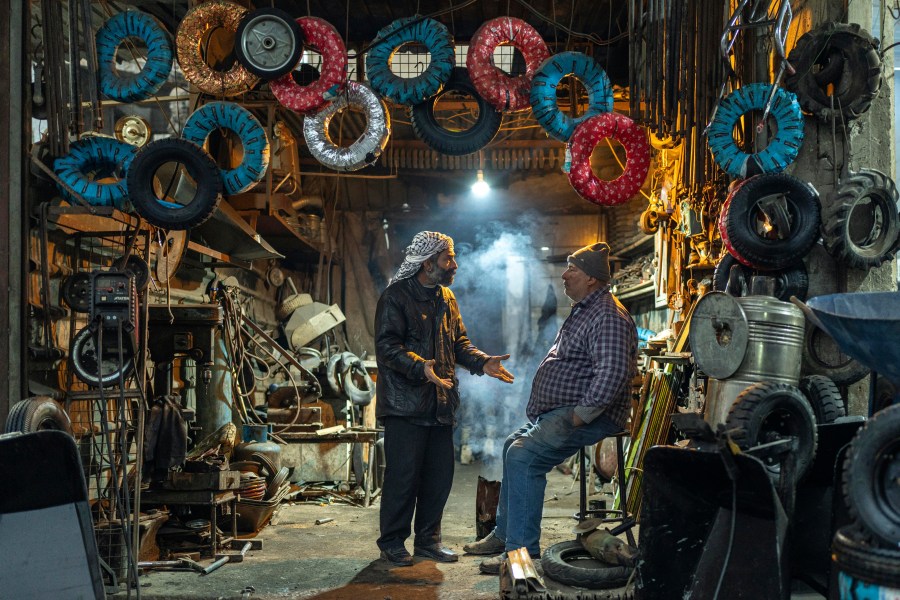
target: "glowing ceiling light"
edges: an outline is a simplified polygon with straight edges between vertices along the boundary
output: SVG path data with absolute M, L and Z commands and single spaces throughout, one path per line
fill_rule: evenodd
M 483 170 L 479 169 L 477 172 L 477 177 L 476 181 L 472 184 L 471 189 L 472 193 L 477 197 L 483 197 L 487 195 L 490 191 L 490 187 L 488 183 L 484 180 Z

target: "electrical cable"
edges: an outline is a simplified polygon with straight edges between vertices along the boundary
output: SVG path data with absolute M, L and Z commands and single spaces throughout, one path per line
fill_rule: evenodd
M 737 500 L 737 478 L 732 479 L 732 513 L 731 518 L 728 544 L 717 585 L 712 600 L 717 600 L 719 595 L 730 560 L 733 547 L 734 537 L 736 526 Z

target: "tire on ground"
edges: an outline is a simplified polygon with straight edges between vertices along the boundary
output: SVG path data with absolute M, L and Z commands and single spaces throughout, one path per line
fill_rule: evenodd
M 609 565 L 593 558 L 579 540 L 558 543 L 551 546 L 544 551 L 541 560 L 544 572 L 547 577 L 564 584 L 591 589 L 602 589 L 619 587 L 625 584 L 634 569 L 617 565 Z
M 44 430 L 54 430 L 63 431 L 71 435 L 72 431 L 71 422 L 68 416 L 61 406 L 51 398 L 44 395 L 23 400 L 15 404 L 8 415 L 5 429 L 6 433 L 16 431 L 27 433 Z

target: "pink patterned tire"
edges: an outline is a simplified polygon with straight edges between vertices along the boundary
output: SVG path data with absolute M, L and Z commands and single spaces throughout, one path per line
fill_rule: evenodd
M 482 24 L 471 39 L 466 61 L 466 66 L 473 83 L 478 93 L 500 112 L 512 112 L 531 109 L 530 93 L 534 76 L 539 67 L 550 55 L 548 47 L 537 31 L 523 20 L 511 17 L 498 17 Z M 498 45 L 512 45 L 522 53 L 526 70 L 524 74 L 513 77 L 494 65 L 493 54 Z
M 342 39 L 334 26 L 321 18 L 313 17 L 301 17 L 296 20 L 302 30 L 306 46 L 322 54 L 322 64 L 319 78 L 308 85 L 302 86 L 295 82 L 291 72 L 269 82 L 270 88 L 277 100 L 284 106 L 299 113 L 310 113 L 318 110 L 342 91 L 347 81 L 347 51 Z
M 638 193 L 647 177 L 650 161 L 650 147 L 646 132 L 626 116 L 612 112 L 597 115 L 581 123 L 575 130 L 570 142 L 571 168 L 568 177 L 570 183 L 579 195 L 589 201 L 602 206 L 611 206 L 621 204 L 628 201 Z M 623 173 L 616 179 L 609 181 L 599 179 L 592 171 L 590 161 L 592 152 L 597 144 L 605 138 L 612 138 L 622 144 L 626 152 L 626 163 Z

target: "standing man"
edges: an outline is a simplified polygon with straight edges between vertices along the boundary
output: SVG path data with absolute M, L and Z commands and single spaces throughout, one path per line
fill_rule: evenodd
M 375 319 L 375 343 L 378 368 L 376 416 L 384 423 L 385 469 L 380 515 L 380 536 L 377 542 L 382 558 L 396 566 L 410 566 L 414 561 L 405 546 L 414 514 L 414 555 L 442 562 L 458 561 L 458 555 L 441 544 L 441 515 L 451 489 L 454 467 L 452 432 L 460 399 L 455 369 L 457 362 L 474 374 L 485 374 L 511 384 L 514 376 L 500 363 L 511 355 L 490 356 L 477 349 L 468 338 L 454 294 L 449 289 L 457 269 L 452 239 L 440 233 L 425 231 L 417 234 L 405 251 L 406 257 L 399 270 L 378 301 Z
M 578 250 L 568 257 L 568 265 L 562 276 L 566 295 L 573 301 L 572 311 L 561 327 L 552 346 L 536 372 L 527 409 L 528 422 L 506 439 L 503 454 L 503 472 L 495 529 L 482 540 L 465 546 L 464 551 L 474 554 L 503 554 L 480 563 L 481 572 L 497 574 L 506 551 L 526 547 L 532 558 L 540 555 L 541 520 L 547 473 L 579 450 L 623 429 L 630 413 L 630 383 L 636 372 L 637 334 L 633 319 L 610 291 L 609 246 L 604 243 L 596 243 Z

